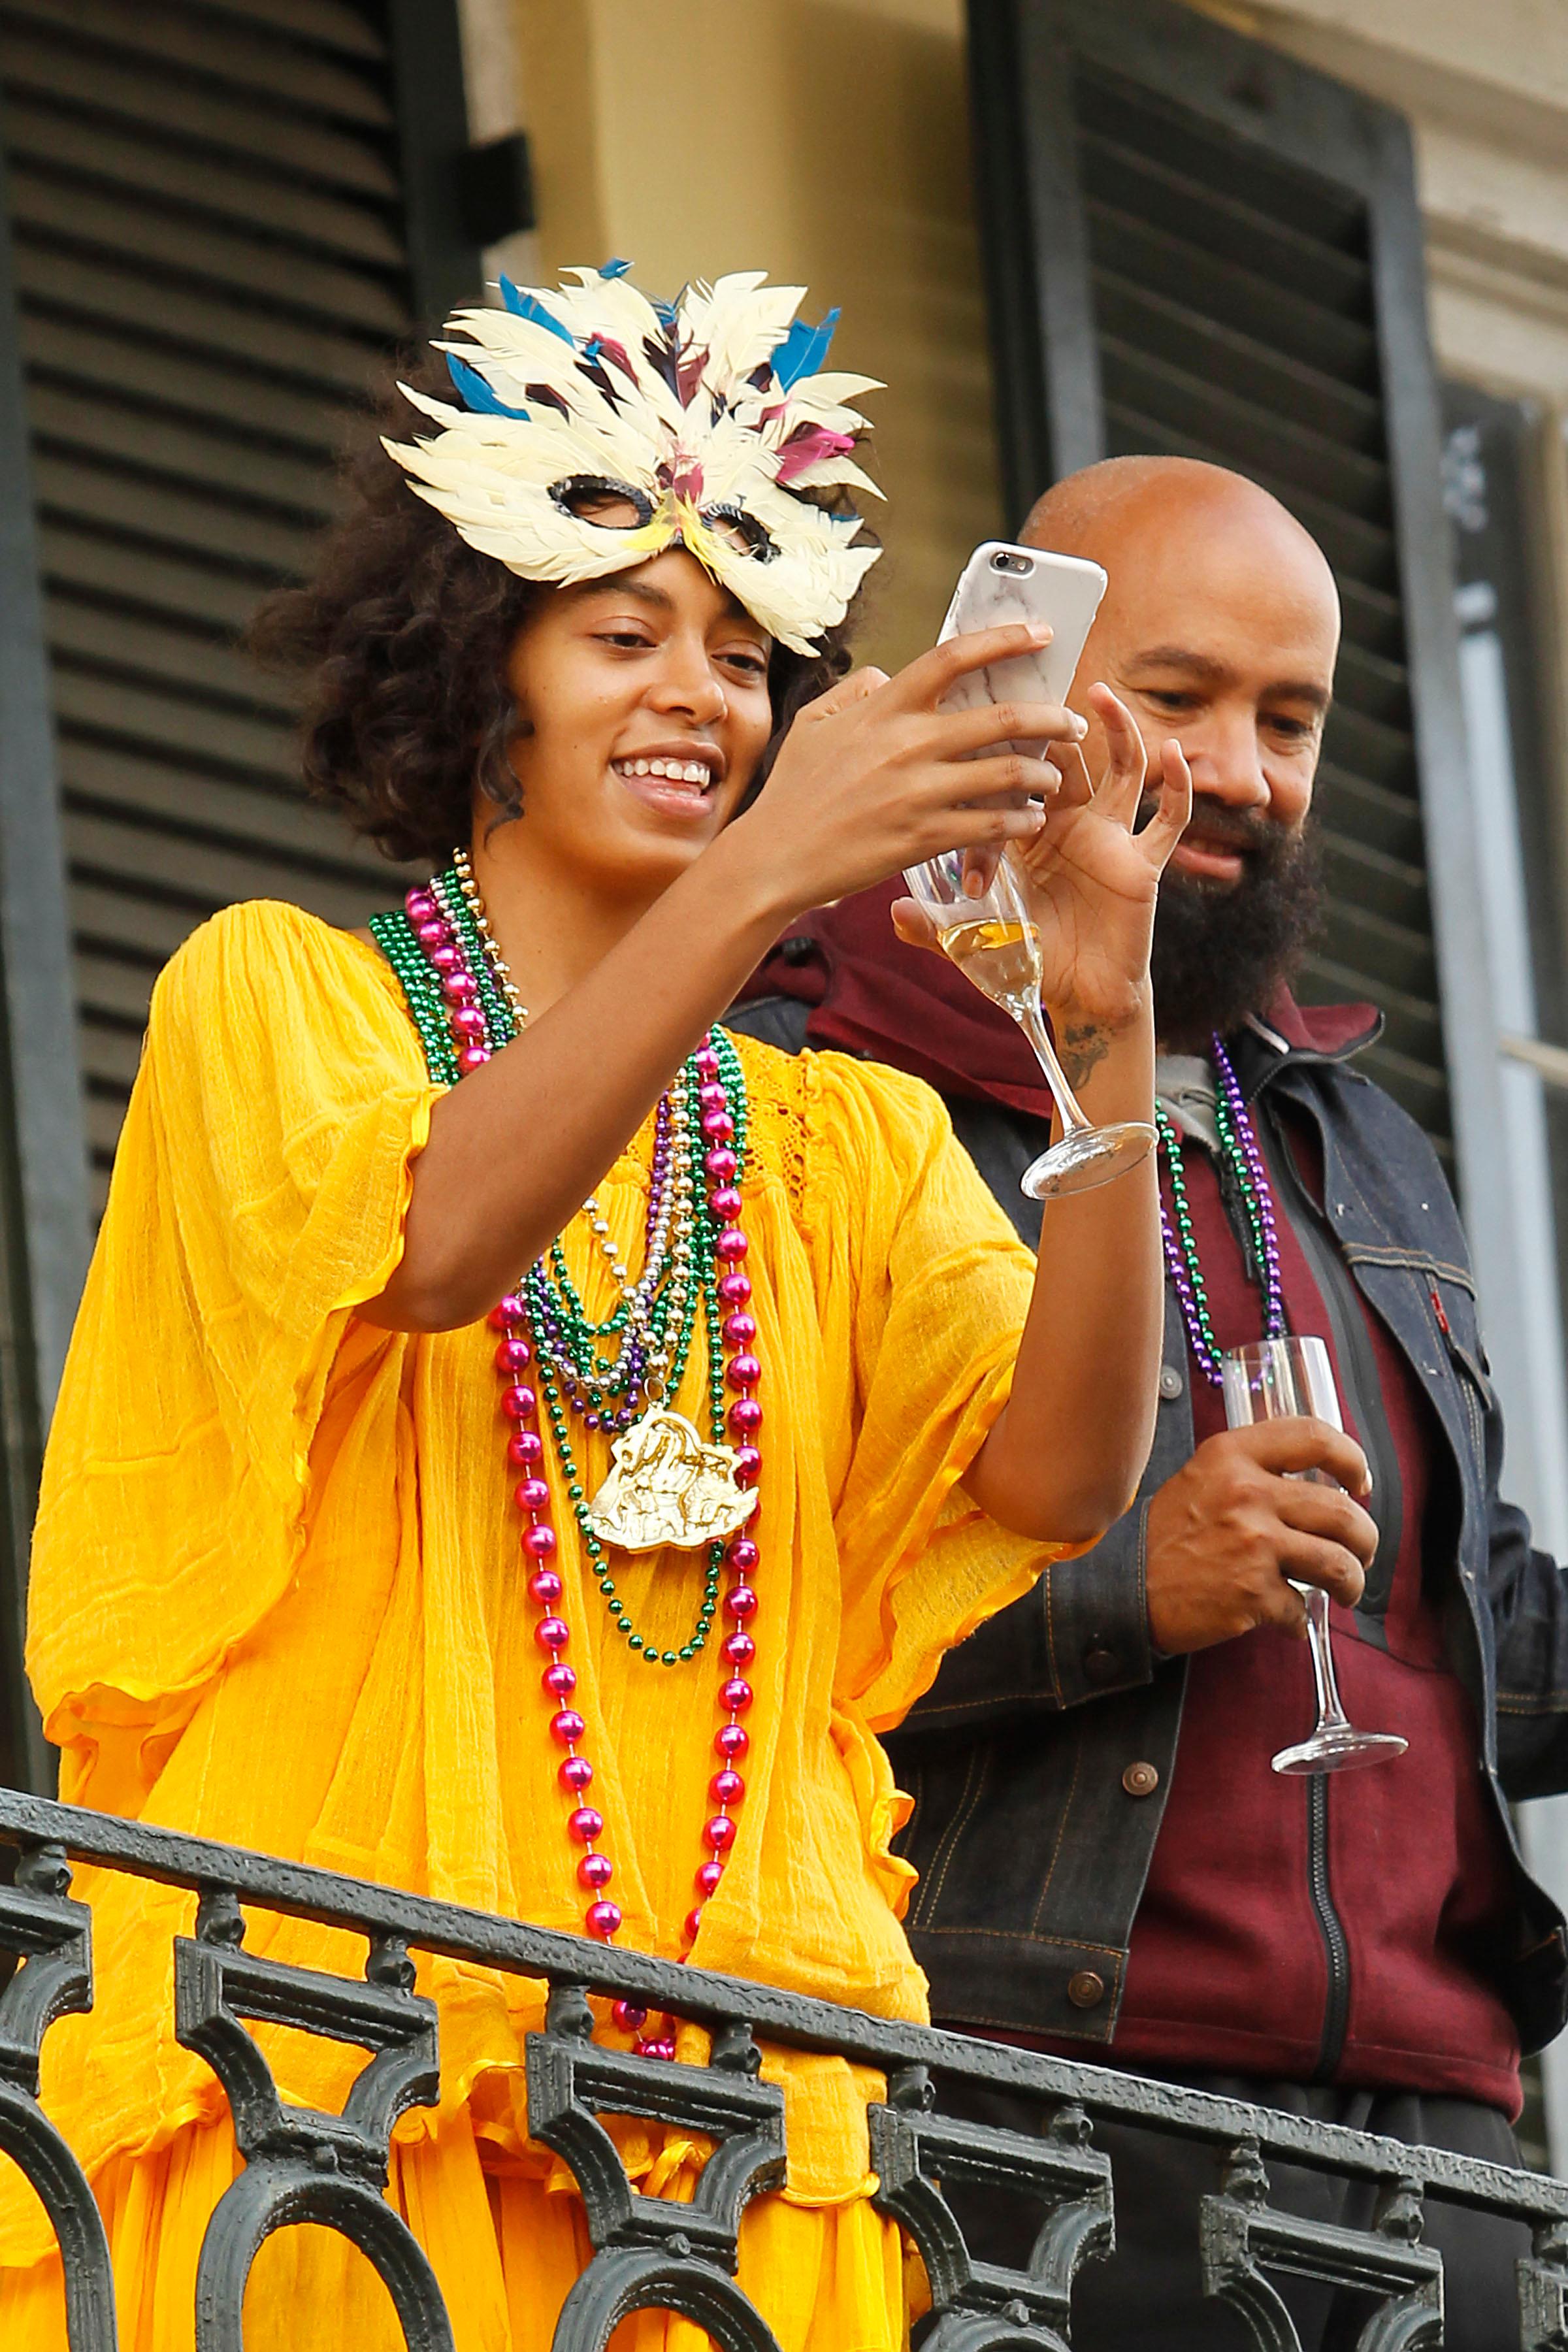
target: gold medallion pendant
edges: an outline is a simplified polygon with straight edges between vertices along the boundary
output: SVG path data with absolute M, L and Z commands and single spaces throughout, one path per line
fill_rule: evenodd
M 736 1483 L 734 1455 L 728 1446 L 707 1444 L 687 1416 L 660 1403 L 654 1406 L 611 1446 L 612 1469 L 585 1511 L 586 1521 L 602 1541 L 633 1553 L 665 1548 L 695 1549 L 738 1533 L 754 1509 L 755 1495 Z

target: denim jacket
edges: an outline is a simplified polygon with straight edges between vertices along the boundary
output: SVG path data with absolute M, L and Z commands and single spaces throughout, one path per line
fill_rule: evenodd
M 1169 1291 L 1156 1435 L 1134 1506 L 1088 1554 L 1053 1565 L 1037 1586 L 949 1655 L 933 1686 L 888 1743 L 900 1780 L 917 1801 L 898 1846 L 920 1872 L 906 1926 L 931 1988 L 932 2015 L 961 2024 L 1109 2043 L 1113 2036 L 1133 1925 L 1159 1830 L 1181 1727 L 1186 1664 L 1156 1657 L 1147 1622 L 1144 1547 L 1149 1499 L 1194 1450 L 1188 1349 L 1178 1303 Z M 1515 1869 L 1517 1900 L 1509 1948 L 1497 1955 L 1497 1978 L 1528 2053 L 1555 2036 L 1568 2014 L 1568 1950 L 1563 1916 L 1521 1861 L 1507 1802 L 1568 1788 L 1568 1586 L 1555 1561 L 1531 1548 L 1527 1520 L 1498 1495 L 1504 1433 L 1478 1327 L 1474 1283 L 1458 1211 L 1430 1141 L 1390 1097 L 1347 1065 L 1380 1025 L 1370 1018 L 1357 1034 L 1328 1046 L 1290 1045 L 1258 1023 L 1232 1040 L 1233 1059 L 1249 1104 L 1288 1103 L 1312 1121 L 1322 1141 L 1323 1205 L 1305 1208 L 1326 1302 L 1353 1344 L 1360 1318 L 1351 1283 L 1384 1321 L 1430 1399 L 1441 1431 L 1442 1554 L 1423 1563 L 1441 1606 L 1451 1661 L 1469 1692 L 1483 1735 L 1479 1758 Z M 1041 1143 L 1041 1123 L 995 1108 L 950 1100 L 956 1129 L 1026 1239 L 1037 1240 L 1016 1179 Z M 773 998 L 744 1007 L 730 1020 L 774 1044 L 799 1046 L 805 1007 Z

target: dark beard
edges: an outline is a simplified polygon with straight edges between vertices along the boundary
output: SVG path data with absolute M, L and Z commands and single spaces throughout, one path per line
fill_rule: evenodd
M 1268 819 L 1205 813 L 1204 831 L 1210 839 L 1221 835 L 1247 858 L 1243 877 L 1228 887 L 1169 870 L 1162 882 L 1154 928 L 1151 969 L 1157 1034 L 1166 1050 L 1193 1052 L 1205 1049 L 1212 1034 L 1228 1035 L 1251 1013 L 1264 1013 L 1279 989 L 1294 979 L 1305 952 L 1321 929 L 1325 909 L 1321 862 L 1314 831 L 1290 835 Z

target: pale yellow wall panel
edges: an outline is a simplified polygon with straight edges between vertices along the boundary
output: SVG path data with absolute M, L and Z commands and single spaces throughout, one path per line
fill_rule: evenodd
M 885 379 L 889 388 L 865 403 L 877 425 L 872 465 L 889 499 L 877 519 L 889 551 L 872 574 L 863 653 L 891 666 L 930 643 L 964 555 L 1001 524 L 984 301 L 971 194 L 962 9 L 955 0 L 518 0 L 525 106 L 537 163 L 540 245 L 545 269 L 625 254 L 646 289 L 673 292 L 687 278 L 752 267 L 809 287 L 808 314 L 844 306 L 834 362 Z

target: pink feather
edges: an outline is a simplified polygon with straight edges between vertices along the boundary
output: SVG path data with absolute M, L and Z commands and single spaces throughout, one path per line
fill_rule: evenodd
M 786 486 L 799 474 L 818 462 L 849 454 L 855 446 L 853 437 L 820 425 L 807 425 L 800 428 L 791 436 L 782 450 L 776 478 L 780 485 Z

